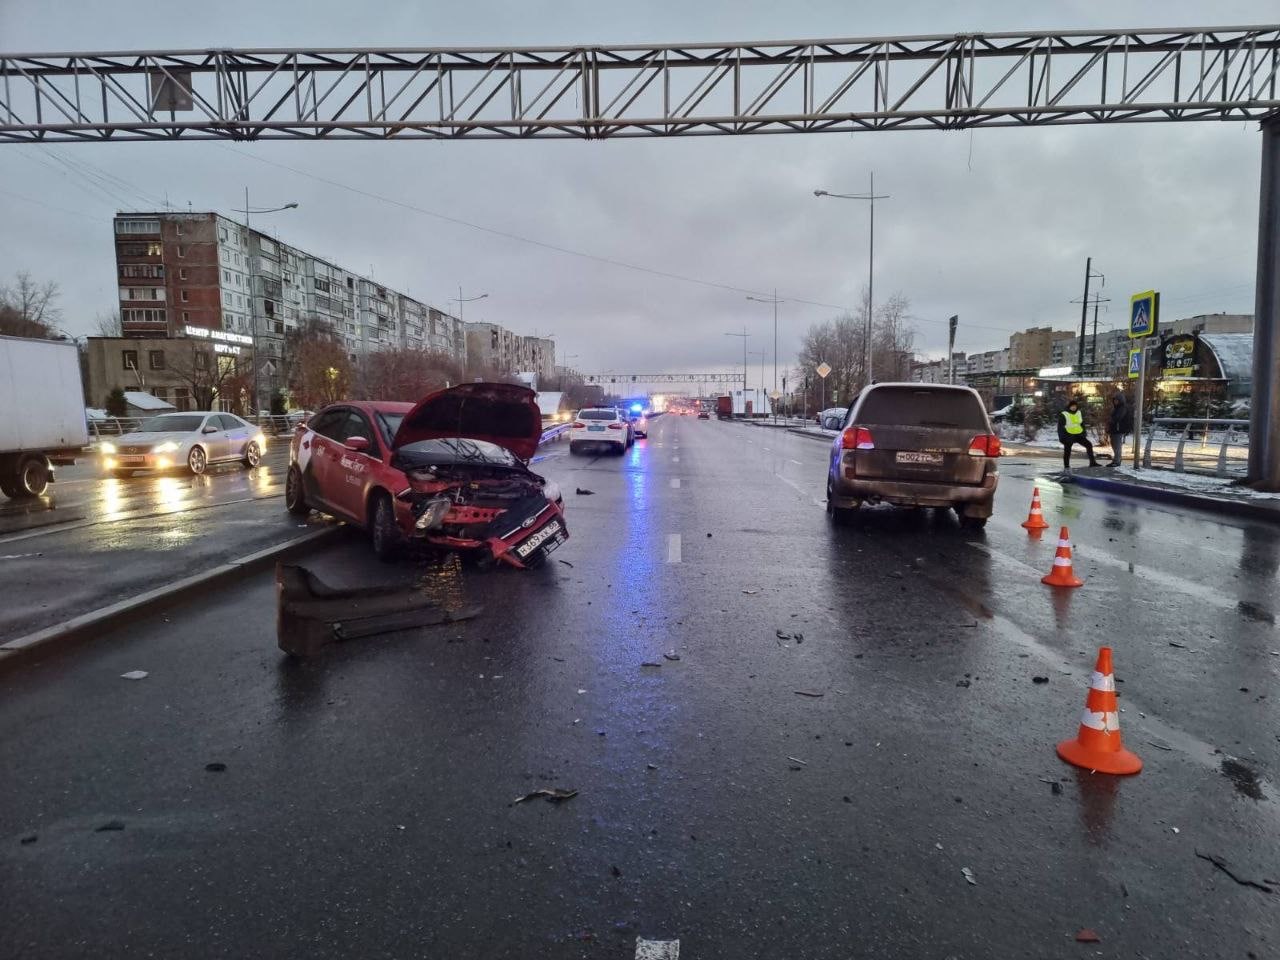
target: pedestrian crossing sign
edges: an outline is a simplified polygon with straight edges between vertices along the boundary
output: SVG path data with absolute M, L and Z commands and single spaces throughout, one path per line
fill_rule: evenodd
M 1144 338 L 1153 335 L 1156 331 L 1159 296 L 1156 291 L 1147 291 L 1131 296 L 1131 305 L 1129 329 L 1128 335 L 1130 339 Z
M 1128 379 L 1136 379 L 1141 376 L 1142 364 L 1142 348 L 1129 349 L 1128 358 Z

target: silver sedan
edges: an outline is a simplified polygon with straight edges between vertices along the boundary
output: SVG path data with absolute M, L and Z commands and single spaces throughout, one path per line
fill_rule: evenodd
M 184 467 L 194 474 L 203 474 L 211 464 L 237 460 L 247 468 L 257 467 L 266 448 L 266 439 L 260 429 L 235 415 L 216 412 L 184 412 L 159 415 L 143 421 L 137 430 L 99 445 L 104 470 L 117 477 L 130 476 L 136 470 L 165 470 Z

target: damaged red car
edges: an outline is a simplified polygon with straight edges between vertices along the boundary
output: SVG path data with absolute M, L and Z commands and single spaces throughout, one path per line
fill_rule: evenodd
M 415 405 L 376 402 L 336 404 L 315 415 L 292 439 L 285 503 L 291 512 L 302 513 L 314 508 L 350 519 L 369 529 L 376 553 L 387 560 L 412 541 L 445 551 L 461 551 L 523 569 L 539 565 L 569 537 L 559 487 L 528 468 L 542 435 L 541 415 L 533 391 L 518 385 L 473 383 L 434 392 Z

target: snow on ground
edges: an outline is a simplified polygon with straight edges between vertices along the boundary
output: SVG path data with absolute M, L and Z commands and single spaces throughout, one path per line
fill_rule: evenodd
M 1232 485 L 1232 478 L 1221 478 L 1199 474 L 1157 469 L 1134 470 L 1130 467 L 1118 467 L 1106 472 L 1117 479 L 1178 488 L 1190 492 L 1227 497 L 1235 499 L 1280 500 L 1280 494 L 1256 491 L 1246 487 Z

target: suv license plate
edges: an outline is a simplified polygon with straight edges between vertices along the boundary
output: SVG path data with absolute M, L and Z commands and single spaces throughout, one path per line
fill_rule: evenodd
M 533 534 L 517 547 L 515 551 L 517 555 L 522 558 L 527 557 L 546 541 L 560 532 L 561 526 L 558 521 L 553 520 Z
M 910 451 L 897 451 L 895 461 L 900 464 L 911 464 L 935 466 L 941 466 L 944 461 L 943 455 L 939 453 Z

